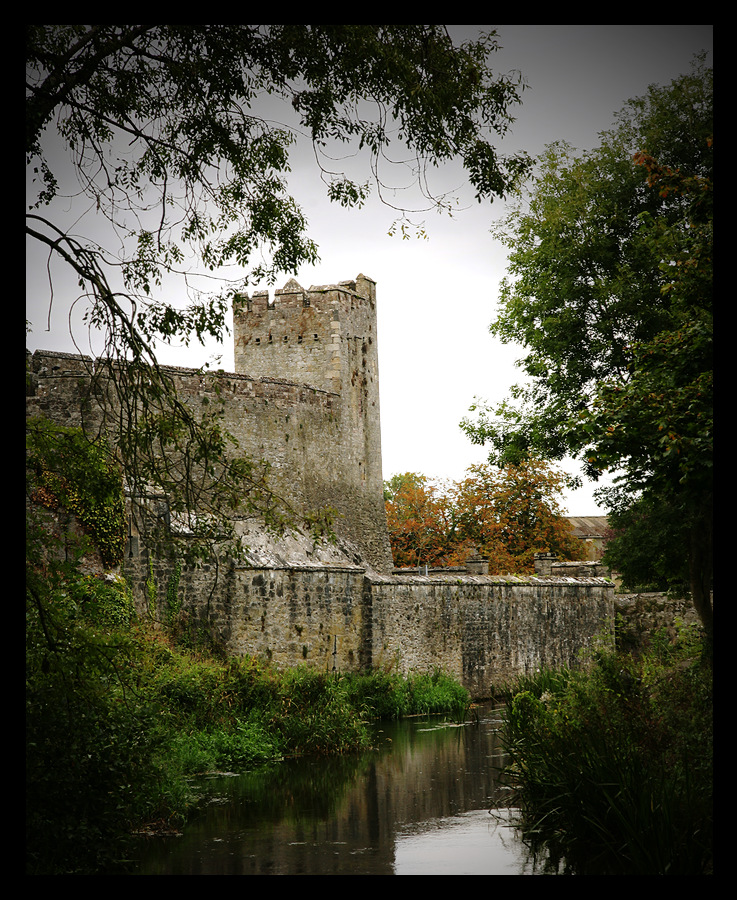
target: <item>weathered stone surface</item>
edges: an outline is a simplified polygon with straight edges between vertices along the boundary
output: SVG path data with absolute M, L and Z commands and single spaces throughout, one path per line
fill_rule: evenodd
M 374 667 L 403 673 L 443 670 L 455 676 L 476 698 L 487 697 L 515 676 L 549 666 L 577 666 L 598 641 L 612 639 L 614 620 L 613 585 L 608 580 L 509 576 L 392 576 L 369 573 L 360 566 L 321 566 L 316 564 L 261 568 L 236 567 L 216 578 L 212 571 L 182 574 L 180 585 L 183 608 L 193 620 L 208 624 L 231 655 L 256 654 L 283 668 L 304 663 L 323 671 L 363 671 Z M 135 594 L 141 598 L 148 573 L 141 560 L 125 568 L 138 588 Z M 164 597 L 171 569 L 159 562 L 154 571 Z
M 614 595 L 614 606 L 617 625 L 617 645 L 630 650 L 640 650 L 645 648 L 654 634 L 659 631 L 664 631 L 671 640 L 675 637 L 680 626 L 700 626 L 700 622 L 690 597 L 675 597 L 660 592 L 620 593 Z
M 334 507 L 337 543 L 316 545 L 305 535 L 289 534 L 278 541 L 258 526 L 244 525 L 250 549 L 245 565 L 222 570 L 214 563 L 178 574 L 170 562 L 150 558 L 133 533 L 123 567 L 141 612 L 150 612 L 150 575 L 156 585 L 155 614 L 164 622 L 169 614 L 165 601 L 174 584 L 183 614 L 213 631 L 230 654 L 258 654 L 283 667 L 303 663 L 324 669 L 359 670 L 374 666 L 419 671 L 446 670 L 460 679 L 477 698 L 516 674 L 546 665 L 573 665 L 602 633 L 610 633 L 613 622 L 613 585 L 590 567 L 560 574 L 546 557 L 547 577 L 494 577 L 457 572 L 422 576 L 411 573 L 393 574 L 383 495 L 375 283 L 361 274 L 354 280 L 305 290 L 292 279 L 270 300 L 266 291 L 236 298 L 234 305 L 235 373 L 205 373 L 196 369 L 166 367 L 180 398 L 197 410 L 222 401 L 223 424 L 238 440 L 239 452 L 270 462 L 273 485 L 296 508 Z M 105 427 L 91 384 L 105 366 L 89 357 L 38 351 L 31 357 L 27 389 L 27 413 L 46 415 L 62 424 Z

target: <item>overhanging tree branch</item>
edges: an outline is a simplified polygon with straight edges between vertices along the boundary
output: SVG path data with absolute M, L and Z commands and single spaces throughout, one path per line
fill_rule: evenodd
M 391 160 L 391 147 L 407 147 L 415 185 L 432 206 L 445 207 L 445 197 L 433 197 L 426 179 L 428 166 L 459 159 L 478 198 L 490 200 L 514 189 L 531 165 L 525 153 L 503 158 L 489 140 L 504 135 L 523 86 L 520 79 L 493 74 L 488 62 L 496 46 L 492 36 L 455 47 L 445 26 L 27 25 L 27 165 L 34 168 L 27 235 L 70 269 L 80 284 L 81 294 L 69 303 L 89 303 L 85 323 L 102 334 L 108 382 L 119 437 L 140 465 L 137 484 L 147 477 L 180 492 L 182 508 L 205 497 L 208 484 L 222 510 L 237 502 L 237 486 L 250 481 L 276 522 L 271 496 L 252 462 L 231 459 L 229 442 L 215 419 L 195 423 L 173 391 L 173 382 L 155 360 L 158 341 L 223 336 L 225 307 L 234 294 L 250 284 L 268 282 L 318 258 L 305 218 L 289 190 L 290 156 L 297 134 L 307 135 L 317 153 L 328 154 L 336 144 L 369 153 L 366 182 L 336 171 L 329 176 L 328 196 L 352 208 L 365 201 L 372 178 L 384 202 L 380 165 Z M 157 298 L 164 277 L 177 274 L 222 277 L 220 290 L 185 309 Z M 63 197 L 59 145 L 71 163 L 79 185 Z M 107 221 L 119 246 L 113 256 L 97 226 Z M 75 234 L 65 225 L 66 203 L 71 204 Z M 283 103 L 285 116 L 274 116 L 272 105 Z M 76 236 L 85 223 L 94 239 Z M 232 280 L 223 276 L 233 266 L 240 274 Z M 188 271 L 184 261 L 189 253 L 197 261 Z M 187 485 L 196 471 L 203 477 L 198 484 Z M 80 217 L 76 204 L 89 204 Z M 154 466 L 154 445 L 162 459 Z

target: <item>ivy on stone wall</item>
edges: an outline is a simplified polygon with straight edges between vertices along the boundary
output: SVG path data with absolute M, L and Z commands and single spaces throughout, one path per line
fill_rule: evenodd
M 74 515 L 99 551 L 104 565 L 110 568 L 118 565 L 123 557 L 126 535 L 126 518 L 121 467 L 117 464 L 104 439 L 89 440 L 80 428 L 58 426 L 40 416 L 27 422 L 27 454 L 28 482 L 31 500 L 53 510 L 65 510 Z
M 181 610 L 182 602 L 179 592 L 179 585 L 181 576 L 182 566 L 180 561 L 176 560 L 171 574 L 167 584 L 166 595 L 167 611 L 170 623 L 174 620 Z

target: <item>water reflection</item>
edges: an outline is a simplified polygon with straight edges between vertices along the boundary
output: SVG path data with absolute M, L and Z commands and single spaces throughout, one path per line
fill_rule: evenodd
M 180 837 L 152 840 L 135 875 L 375 874 L 531 874 L 525 853 L 508 824 L 498 775 L 503 760 L 498 735 L 498 714 L 487 708 L 473 725 L 458 726 L 424 718 L 382 725 L 377 730 L 377 751 L 362 756 L 288 761 L 271 769 L 233 777 L 215 776 L 203 785 L 211 801 Z
M 398 875 L 509 875 L 532 874 L 526 848 L 519 843 L 515 833 L 509 826 L 510 810 L 496 809 L 491 816 L 489 810 L 476 810 L 445 819 L 420 823 L 408 829 L 403 829 L 397 836 L 394 871 Z

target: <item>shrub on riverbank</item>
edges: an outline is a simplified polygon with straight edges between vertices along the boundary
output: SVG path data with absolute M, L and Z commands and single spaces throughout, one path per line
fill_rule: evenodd
M 178 652 L 173 654 L 168 665 L 160 668 L 152 679 L 150 688 L 168 719 L 168 730 L 172 737 L 170 763 L 185 775 L 211 770 L 242 770 L 291 756 L 343 753 L 369 748 L 368 716 L 352 704 L 348 688 L 349 677 L 325 674 L 303 667 L 281 673 L 249 657 L 223 663 Z
M 611 652 L 599 653 L 588 671 L 545 672 L 519 681 L 505 713 L 505 743 L 511 762 L 507 771 L 516 793 L 523 836 L 549 869 L 577 874 L 709 874 L 712 867 L 712 672 L 694 629 L 682 629 L 675 644 L 663 637 L 640 657 Z
M 440 713 L 462 718 L 471 703 L 467 690 L 443 672 L 403 675 L 376 671 L 368 674 L 324 673 L 302 665 L 282 673 L 251 657 L 221 662 L 171 650 L 165 662 L 160 664 L 151 679 L 150 690 L 169 720 L 168 729 L 172 736 L 172 758 L 183 775 L 215 769 L 243 769 L 289 756 L 345 753 L 368 749 L 371 743 L 370 721 L 423 713 Z
M 465 688 L 444 672 L 436 670 L 432 673 L 411 673 L 407 675 L 377 671 L 367 675 L 355 675 L 350 678 L 348 688 L 353 703 L 364 710 L 372 719 L 394 719 L 416 714 L 446 714 L 462 720 L 470 707 L 470 696 Z
M 27 874 L 110 874 L 126 854 L 126 839 L 138 829 L 181 826 L 190 802 L 186 776 L 212 770 L 243 771 L 293 755 L 351 753 L 371 746 L 370 720 L 422 712 L 442 712 L 454 715 L 469 700 L 465 690 L 441 673 L 405 677 L 380 673 L 361 675 L 323 673 L 303 667 L 281 673 L 255 658 L 224 660 L 179 648 L 166 632 L 135 620 L 125 582 L 108 583 L 74 573 L 69 566 L 49 564 L 44 568 L 29 565 L 27 574 L 26 683 L 26 814 Z

